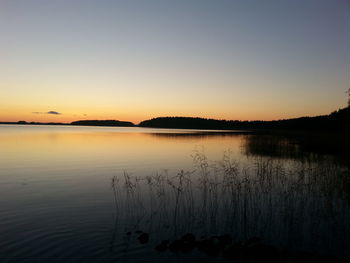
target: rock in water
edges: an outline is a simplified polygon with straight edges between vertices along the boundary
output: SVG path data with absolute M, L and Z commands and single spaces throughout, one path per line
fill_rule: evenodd
M 138 238 L 139 242 L 142 244 L 146 244 L 149 240 L 149 234 L 145 233 L 142 233 Z

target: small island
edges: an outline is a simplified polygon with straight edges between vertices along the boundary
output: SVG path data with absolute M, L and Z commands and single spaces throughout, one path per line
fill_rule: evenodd
M 131 127 L 136 126 L 131 122 L 127 121 L 111 120 L 81 120 L 70 123 L 70 125 L 81 126 L 99 126 L 124 127 Z

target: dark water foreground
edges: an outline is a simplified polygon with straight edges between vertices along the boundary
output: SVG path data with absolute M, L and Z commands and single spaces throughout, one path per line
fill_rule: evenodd
M 162 130 L 103 128 L 28 127 L 24 130 L 19 128 L 8 132 L 0 129 L 0 262 L 231 262 L 325 262 L 350 261 L 350 173 L 346 157 L 303 147 L 299 142 L 285 137 L 241 134 L 185 132 Z

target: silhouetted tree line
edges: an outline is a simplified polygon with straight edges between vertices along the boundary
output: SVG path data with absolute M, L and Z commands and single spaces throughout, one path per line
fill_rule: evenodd
M 131 122 L 126 121 L 110 120 L 81 120 L 79 121 L 75 121 L 71 123 L 71 125 L 86 126 L 118 126 L 129 127 L 136 126 Z
M 80 121 L 76 121 L 69 123 L 64 123 L 50 122 L 46 123 L 36 122 L 28 122 L 24 121 L 12 122 L 0 122 L 0 124 L 11 124 L 32 125 L 66 125 L 87 126 L 114 126 L 131 127 L 136 126 L 131 122 L 127 121 L 109 120 L 78 120 Z
M 350 106 L 339 110 L 327 115 L 312 117 L 305 117 L 290 119 L 271 121 L 249 121 L 227 120 L 220 120 L 195 117 L 160 117 L 142 121 L 138 126 L 142 127 L 165 128 L 192 129 L 228 130 L 235 130 L 239 129 L 256 130 L 276 129 L 285 130 L 304 130 L 315 131 L 319 130 L 326 131 L 331 131 L 350 132 Z M 15 122 L 0 122 L 0 124 L 27 124 L 34 125 L 67 125 L 90 126 L 115 126 L 132 127 L 136 125 L 129 121 L 107 120 L 79 120 L 69 124 L 63 123 L 49 123 L 27 122 L 23 121 Z
M 269 121 L 241 121 L 235 120 L 231 121 L 188 117 L 163 117 L 155 118 L 141 122 L 139 126 L 143 127 L 166 128 L 198 129 L 228 129 L 226 130 L 235 129 L 275 129 L 298 130 L 326 130 L 349 131 L 350 125 L 350 108 L 348 107 L 334 112 L 329 115 L 318 116 L 314 117 L 304 117 L 292 119 Z
M 23 121 L 19 121 L 17 122 L 0 122 L 0 124 L 15 124 L 19 125 L 17 124 L 24 125 L 69 125 L 65 123 L 51 122 L 29 122 Z

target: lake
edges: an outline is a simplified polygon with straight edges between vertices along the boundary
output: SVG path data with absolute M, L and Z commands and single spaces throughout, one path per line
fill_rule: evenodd
M 297 141 L 282 137 L 257 135 L 242 131 L 237 132 L 108 127 L 39 126 L 23 125 L 0 125 L 0 262 L 194 262 L 216 262 L 227 261 L 222 257 L 209 256 L 197 249 L 189 253 L 158 252 L 153 248 L 163 240 L 172 241 L 187 233 L 193 233 L 196 237 L 228 234 L 238 241 L 245 241 L 257 236 L 265 244 L 290 251 L 305 251 L 319 255 L 334 255 L 345 258 L 350 257 L 350 166 L 338 156 L 305 149 Z M 141 231 L 146 232 L 150 240 L 140 241 Z

